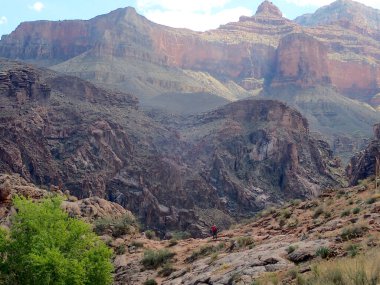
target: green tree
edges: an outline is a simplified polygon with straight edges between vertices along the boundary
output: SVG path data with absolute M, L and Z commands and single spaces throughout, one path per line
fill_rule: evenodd
M 66 284 L 81 285 L 105 285 L 112 283 L 112 265 L 110 261 L 112 251 L 94 234 L 90 225 L 84 222 L 70 217 L 60 207 L 62 199 L 58 197 L 44 199 L 38 202 L 34 202 L 25 198 L 15 197 L 14 202 L 17 213 L 13 216 L 10 231 L 0 230 L 0 283 L 19 285 L 44 285 L 57 284 L 62 285 Z

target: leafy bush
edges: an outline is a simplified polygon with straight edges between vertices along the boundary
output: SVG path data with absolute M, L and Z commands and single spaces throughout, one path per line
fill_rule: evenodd
M 155 269 L 169 261 L 175 254 L 165 249 L 161 249 L 156 251 L 152 250 L 146 250 L 143 257 L 142 262 L 143 266 L 147 269 Z
M 62 199 L 58 197 L 45 199 L 37 203 L 24 198 L 16 197 L 13 202 L 18 211 L 12 218 L 12 224 L 9 232 L 0 231 L 0 280 L 5 284 L 25 285 L 38 284 L 73 284 L 88 285 L 92 284 L 99 285 L 112 284 L 112 265 L 110 261 L 113 252 L 92 232 L 91 225 L 79 220 L 70 217 L 60 207 Z

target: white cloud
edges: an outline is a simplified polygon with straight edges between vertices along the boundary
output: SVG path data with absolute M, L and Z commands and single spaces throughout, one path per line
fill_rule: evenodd
M 177 0 L 137 0 L 137 5 L 139 9 L 144 10 L 150 9 L 159 10 L 172 11 L 195 12 L 208 12 L 215 8 L 222 8 L 228 3 L 232 0 L 187 0 L 183 1 Z
M 8 20 L 5 16 L 1 16 L 0 19 L 0 25 L 7 24 Z
M 183 1 L 177 0 L 137 0 L 137 8 L 149 19 L 157 23 L 178 28 L 188 28 L 194 30 L 203 31 L 219 27 L 219 25 L 238 20 L 241 15 L 252 15 L 253 13 L 250 9 L 243 7 L 239 7 L 224 9 L 224 7 L 233 0 L 187 0 Z
M 29 8 L 37 12 L 41 12 L 44 8 L 45 7 L 43 3 L 41 2 L 35 2 L 34 4 L 29 6 Z
M 154 22 L 165 25 L 178 28 L 187 28 L 198 31 L 204 31 L 215 28 L 219 27 L 221 23 L 224 24 L 230 22 L 237 21 L 241 15 L 245 15 L 249 16 L 253 14 L 252 10 L 242 7 L 237 7 L 237 8 L 221 10 L 222 11 L 214 13 L 208 12 L 182 11 L 169 10 L 165 11 L 159 10 L 151 10 L 146 12 L 145 15 L 146 17 Z
M 294 4 L 300 6 L 310 6 L 319 7 L 330 4 L 335 1 L 333 0 L 285 0 L 286 2 Z M 380 9 L 380 1 L 378 0 L 354 0 L 356 1 L 366 5 L 372 7 Z

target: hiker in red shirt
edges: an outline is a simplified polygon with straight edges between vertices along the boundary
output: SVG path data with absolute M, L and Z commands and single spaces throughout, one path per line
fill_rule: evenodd
M 215 224 L 211 227 L 211 231 L 213 239 L 217 239 L 217 234 L 218 230 Z

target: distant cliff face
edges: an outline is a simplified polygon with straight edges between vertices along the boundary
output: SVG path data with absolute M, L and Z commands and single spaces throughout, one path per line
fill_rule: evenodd
M 187 230 L 196 235 L 204 235 L 208 221 L 202 220 L 202 211 L 214 210 L 219 212 L 222 220 L 227 223 L 232 218 L 251 214 L 261 209 L 267 204 L 295 197 L 307 197 L 317 195 L 321 189 L 338 184 L 338 178 L 330 171 L 333 158 L 328 146 L 310 137 L 307 121 L 297 112 L 277 101 L 258 101 L 252 100 L 237 102 L 204 114 L 180 119 L 174 117 L 164 124 L 153 120 L 138 110 L 136 98 L 126 94 L 107 91 L 74 77 L 60 75 L 53 72 L 2 60 L 0 64 L 0 100 L 1 104 L 0 121 L 0 172 L 18 173 L 26 179 L 39 185 L 56 186 L 81 198 L 95 195 L 118 203 L 134 212 L 147 225 L 162 231 L 173 229 Z
M 312 37 L 305 34 L 290 34 L 282 39 L 277 50 L 277 55 L 274 79 L 273 80 L 271 85 L 274 86 L 293 84 L 298 86 L 307 87 L 321 85 L 327 85 L 331 84 L 331 80 L 329 76 L 328 63 L 328 57 L 327 48 L 320 42 Z
M 339 1 L 320 9 L 314 14 L 301 17 L 294 22 L 283 18 L 280 10 L 271 2 L 265 1 L 259 6 L 255 15 L 251 17 L 242 16 L 238 22 L 226 24 L 215 30 L 200 33 L 182 29 L 174 29 L 155 24 L 137 14 L 133 8 L 119 9 L 106 15 L 99 16 L 87 21 L 69 21 L 55 22 L 43 21 L 22 23 L 15 31 L 0 41 L 0 55 L 4 57 L 33 61 L 45 65 L 51 65 L 71 59 L 86 53 L 82 58 L 61 67 L 64 71 L 105 83 L 114 84 L 109 75 L 106 65 L 103 70 L 94 70 L 95 66 L 87 66 L 86 72 L 77 72 L 86 60 L 101 58 L 106 61 L 112 58 L 130 59 L 166 66 L 197 71 L 205 71 L 218 78 L 229 78 L 248 90 L 256 89 L 262 87 L 258 82 L 271 77 L 273 73 L 281 74 L 284 70 L 276 70 L 282 66 L 274 65 L 276 58 L 276 49 L 280 48 L 279 53 L 284 52 L 285 39 L 288 46 L 298 47 L 301 36 L 285 37 L 290 34 L 304 34 L 303 40 L 310 36 L 324 44 L 326 50 L 309 45 L 309 52 L 303 52 L 302 58 L 316 67 L 316 80 L 311 72 L 308 84 L 324 82 L 326 69 L 333 85 L 346 95 L 369 103 L 377 102 L 370 99 L 379 92 L 379 70 L 380 48 L 373 40 L 379 32 L 379 11 L 349 0 Z M 167 91 L 181 90 L 182 86 L 173 87 L 169 79 L 137 78 L 142 84 L 160 80 L 160 86 L 171 86 Z M 301 72 L 297 81 L 305 81 Z M 308 26 L 304 28 L 297 24 Z M 310 56 L 316 51 L 316 56 Z

